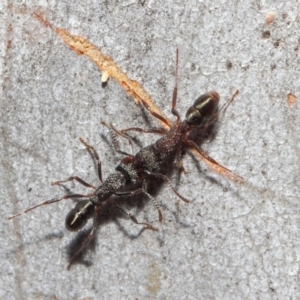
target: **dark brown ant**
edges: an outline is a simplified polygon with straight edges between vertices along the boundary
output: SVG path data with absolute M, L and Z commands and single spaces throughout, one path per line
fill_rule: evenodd
M 194 149 L 212 163 L 219 164 L 211 158 L 189 138 L 189 132 L 198 128 L 207 128 L 215 122 L 221 110 L 230 104 L 238 93 L 238 91 L 230 98 L 220 110 L 218 110 L 219 98 L 219 94 L 214 91 L 201 95 L 187 111 L 185 120 L 182 121 L 179 114 L 175 108 L 177 97 L 178 51 L 176 53 L 176 62 L 175 85 L 172 100 L 172 107 L 171 112 L 177 119 L 168 132 L 163 129 L 154 129 L 146 130 L 139 128 L 130 128 L 120 131 L 116 130 L 112 125 L 107 125 L 103 122 L 101 123 L 109 128 L 112 133 L 114 147 L 117 152 L 126 155 L 115 169 L 116 171 L 108 176 L 104 182 L 102 178 L 101 164 L 98 154 L 94 148 L 81 138 L 80 140 L 90 152 L 97 165 L 99 179 L 102 184 L 96 187 L 86 182 L 77 176 L 72 176 L 66 180 L 53 182 L 52 185 L 57 185 L 74 180 L 85 186 L 93 189 L 93 192 L 85 195 L 81 194 L 71 194 L 49 200 L 32 207 L 7 219 L 12 219 L 41 206 L 51 204 L 65 199 L 76 198 L 87 198 L 89 199 L 79 201 L 75 206 L 67 215 L 65 223 L 68 230 L 73 231 L 77 231 L 84 227 L 88 220 L 93 217 L 93 226 L 87 238 L 73 257 L 69 263 L 68 268 L 70 267 L 74 259 L 88 244 L 94 236 L 97 226 L 97 217 L 103 203 L 107 201 L 115 206 L 128 216 L 131 220 L 137 224 L 144 225 L 144 229 L 159 230 L 148 223 L 139 222 L 131 213 L 120 206 L 111 198 L 112 196 L 133 195 L 140 193 L 147 195 L 154 203 L 159 213 L 159 221 L 162 222 L 162 214 L 157 202 L 147 191 L 147 183 L 154 177 L 163 179 L 180 199 L 187 203 L 190 201 L 179 194 L 172 186 L 170 180 L 164 173 L 166 162 L 173 162 L 174 165 L 178 165 L 183 147 Z M 140 132 L 155 133 L 164 135 L 154 143 L 142 149 L 134 156 L 120 150 L 116 138 L 116 133 L 131 141 L 126 132 L 131 130 Z M 146 109 L 155 117 L 167 125 L 169 124 L 167 119 L 156 113 L 149 107 L 147 103 L 143 102 Z M 129 187 L 133 187 L 133 190 L 125 191 L 123 190 Z

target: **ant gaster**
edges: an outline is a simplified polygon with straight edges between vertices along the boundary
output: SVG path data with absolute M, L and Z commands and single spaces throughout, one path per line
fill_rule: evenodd
M 185 202 L 190 202 L 176 191 L 171 184 L 170 180 L 164 173 L 164 167 L 166 162 L 172 161 L 175 165 L 179 163 L 182 150 L 183 147 L 192 148 L 212 162 L 218 164 L 211 158 L 189 138 L 189 132 L 196 128 L 208 128 L 217 118 L 220 111 L 232 101 L 238 93 L 238 91 L 230 98 L 220 110 L 218 110 L 219 96 L 218 92 L 212 91 L 200 96 L 188 110 L 184 121 L 182 121 L 179 114 L 176 109 L 177 89 L 178 59 L 178 49 L 176 55 L 176 62 L 175 85 L 173 92 L 171 112 L 177 119 L 168 132 L 163 129 L 154 129 L 146 130 L 139 128 L 130 128 L 120 131 L 116 130 L 112 125 L 107 125 L 103 122 L 100 122 L 108 127 L 112 133 L 115 150 L 119 153 L 127 155 L 121 161 L 113 173 L 108 176 L 105 181 L 102 180 L 101 163 L 96 150 L 80 137 L 80 140 L 91 153 L 97 165 L 98 171 L 98 175 L 101 185 L 96 187 L 86 182 L 77 176 L 72 176 L 66 180 L 53 182 L 52 185 L 56 185 L 75 180 L 87 187 L 94 189 L 94 192 L 86 195 L 80 194 L 71 194 L 49 200 L 32 207 L 7 219 L 12 219 L 20 215 L 28 212 L 40 206 L 51 204 L 65 199 L 76 198 L 87 198 L 89 199 L 79 201 L 66 217 L 66 228 L 71 231 L 77 231 L 84 227 L 88 220 L 93 217 L 93 226 L 87 238 L 73 257 L 69 263 L 68 268 L 70 267 L 74 259 L 88 244 L 93 237 L 97 227 L 97 217 L 103 203 L 107 201 L 115 206 L 132 219 L 131 220 L 137 224 L 144 225 L 146 229 L 159 230 L 148 223 L 139 222 L 130 212 L 119 206 L 110 196 L 134 195 L 140 193 L 147 195 L 154 202 L 159 214 L 159 221 L 162 222 L 162 214 L 157 202 L 147 191 L 147 184 L 152 177 L 160 178 L 167 182 L 169 186 L 178 197 Z M 132 130 L 142 132 L 163 134 L 163 136 L 154 143 L 142 149 L 134 156 L 120 150 L 117 143 L 115 133 L 120 135 L 131 141 L 126 132 Z M 146 109 L 156 118 L 168 125 L 168 121 L 162 116 L 153 111 L 144 101 L 143 103 Z M 124 187 L 136 187 L 131 191 L 123 191 Z

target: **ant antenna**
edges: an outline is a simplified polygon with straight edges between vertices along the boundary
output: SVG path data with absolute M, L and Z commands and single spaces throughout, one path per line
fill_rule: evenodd
M 66 196 L 50 199 L 52 200 L 45 201 L 39 204 L 27 209 L 24 211 L 7 218 L 7 220 L 10 220 L 24 214 L 41 206 L 47 205 L 58 202 L 62 200 L 64 200 L 72 198 L 89 198 L 94 196 L 94 194 L 83 195 L 81 194 L 72 194 L 68 195 L 64 195 Z
M 221 112 L 226 110 L 227 108 L 233 101 L 239 93 L 239 90 L 236 90 L 234 94 L 226 101 L 218 111 L 214 114 L 213 115 L 207 122 L 207 123 L 203 126 L 207 128 L 209 126 L 213 123 L 214 123 L 216 119 L 217 119 Z
M 222 106 L 218 112 L 218 114 L 223 110 L 225 111 L 227 108 L 233 101 L 238 94 L 239 94 L 239 90 L 235 90 L 237 91 L 231 96 L 232 97 L 228 99 Z

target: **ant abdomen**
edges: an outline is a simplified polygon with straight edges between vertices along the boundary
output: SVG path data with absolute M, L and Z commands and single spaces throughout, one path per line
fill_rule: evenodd
M 70 211 L 67 215 L 65 220 L 65 224 L 66 228 L 70 231 L 77 231 L 84 227 L 88 220 L 89 219 L 93 216 L 94 208 L 95 206 L 93 202 L 89 200 L 83 200 L 79 202 L 78 202 L 74 208 L 70 210 Z
M 204 125 L 209 122 L 209 121 L 217 110 L 219 101 L 219 95 L 216 91 L 212 91 L 207 93 L 200 96 L 188 110 L 186 114 L 186 122 L 190 125 L 200 126 Z

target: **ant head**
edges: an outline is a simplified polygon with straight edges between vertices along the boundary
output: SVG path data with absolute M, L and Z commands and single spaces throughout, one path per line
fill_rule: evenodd
M 70 211 L 66 217 L 65 222 L 66 228 L 70 231 L 77 231 L 84 227 L 87 222 L 93 215 L 95 204 L 90 200 L 83 200 L 79 202 L 78 202 L 74 208 L 70 210 Z
M 188 110 L 186 114 L 186 121 L 189 125 L 200 126 L 204 126 L 209 123 L 212 119 L 217 110 L 219 101 L 219 97 L 220 98 L 218 93 L 214 91 L 207 93 L 200 96 Z

